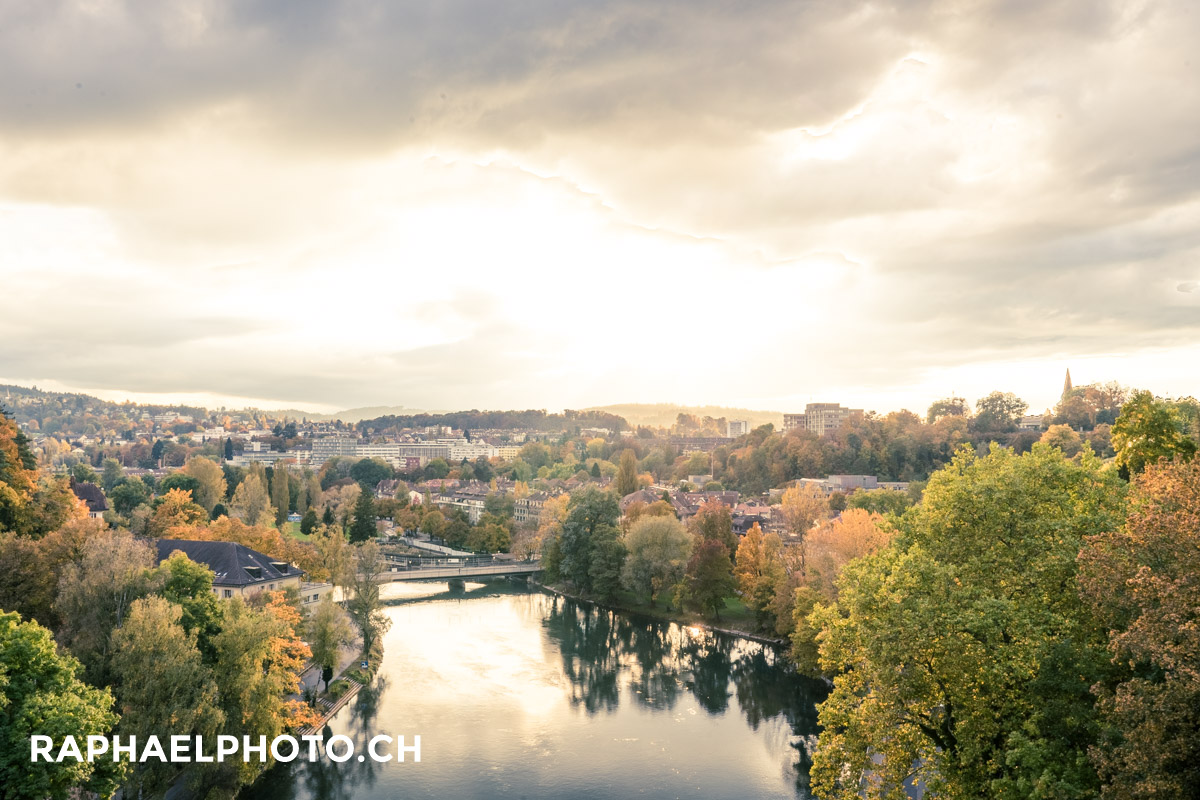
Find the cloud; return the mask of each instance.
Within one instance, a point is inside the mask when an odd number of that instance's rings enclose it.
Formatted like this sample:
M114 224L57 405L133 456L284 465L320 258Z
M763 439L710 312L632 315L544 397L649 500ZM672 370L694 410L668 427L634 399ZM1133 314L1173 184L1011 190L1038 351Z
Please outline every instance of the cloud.
M588 404L588 396L749 402L861 387L891 390L933 370L1185 347L1200 338L1193 290L1200 212L1200 98L1188 84L1200 21L1185 2L850 3L570 2L408 4L289 2L135 3L101 0L0 7L0 200L10 211L0 269L23 298L11 303L0 374L38 374L160 391L201 390L349 405L391 401L425 406ZM82 331L94 332L89 360L56 353ZM39 318L27 309L56 302L65 313ZM100 289L73 298L81 274ZM733 366L754 380L730 384ZM166 352L178 365L154 364Z

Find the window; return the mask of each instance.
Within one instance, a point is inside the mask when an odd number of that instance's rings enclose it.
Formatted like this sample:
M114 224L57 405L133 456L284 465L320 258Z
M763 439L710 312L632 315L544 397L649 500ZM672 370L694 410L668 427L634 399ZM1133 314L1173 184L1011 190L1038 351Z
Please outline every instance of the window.
M276 584L272 583L270 584L269 585L269 590L274 590Z
M232 590L228 589L224 589L224 598L231 598L232 596Z

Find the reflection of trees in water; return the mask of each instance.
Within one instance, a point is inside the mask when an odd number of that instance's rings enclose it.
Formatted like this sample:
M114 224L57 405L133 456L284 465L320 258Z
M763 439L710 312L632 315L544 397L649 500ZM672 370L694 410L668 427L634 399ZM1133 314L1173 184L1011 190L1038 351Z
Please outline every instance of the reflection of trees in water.
M727 635L630 617L556 596L551 598L543 622L548 638L558 648L572 693L571 700L591 713L614 710L618 706L623 685L628 685L633 700L650 708L672 710L685 687L708 713L718 715L728 710L730 697L736 697L736 704L753 731L769 720L779 719L791 732L790 745L795 751L798 796L808 797L809 748L818 731L816 705L829 693L825 683L798 674L780 650Z

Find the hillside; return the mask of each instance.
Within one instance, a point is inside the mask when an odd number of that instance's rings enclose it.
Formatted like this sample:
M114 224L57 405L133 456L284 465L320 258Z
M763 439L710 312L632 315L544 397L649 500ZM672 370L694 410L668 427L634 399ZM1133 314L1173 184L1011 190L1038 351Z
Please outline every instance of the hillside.
M777 430L781 428L783 419L783 412L754 410L742 408L715 406L689 406L673 404L651 404L632 403L592 407L584 410L606 412L625 418L631 426L668 427L675 423L677 416L681 413L704 417L747 420L752 428L769 423L773 424Z

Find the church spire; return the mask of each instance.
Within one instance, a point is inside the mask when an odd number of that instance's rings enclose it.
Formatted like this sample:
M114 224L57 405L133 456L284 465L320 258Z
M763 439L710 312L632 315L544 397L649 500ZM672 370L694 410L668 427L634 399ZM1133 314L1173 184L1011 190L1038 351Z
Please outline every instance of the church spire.
M1066 371L1066 373L1062 395L1063 398L1066 398L1071 391L1073 387L1072 386L1071 378L1069 368Z

